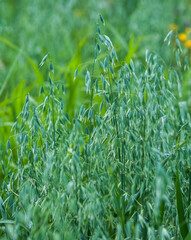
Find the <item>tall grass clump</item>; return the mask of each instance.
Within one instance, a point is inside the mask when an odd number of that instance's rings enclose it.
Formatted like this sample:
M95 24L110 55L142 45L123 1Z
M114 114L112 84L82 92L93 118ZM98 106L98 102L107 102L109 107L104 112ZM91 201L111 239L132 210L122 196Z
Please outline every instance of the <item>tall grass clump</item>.
M0 233L3 239L96 239L114 239L118 240L127 239L189 239L190 202L191 184L190 161L191 145L190 116L185 102L180 101L176 91L181 92L179 74L175 69L167 70L159 58L147 50L144 61L141 65L131 59L130 64L124 63L117 64L118 58L111 40L108 36L102 33L105 22L101 15L100 22L97 26L97 32L95 41L94 58L92 69L87 71L85 75L86 94L89 100L76 111L72 119L66 111L64 91L64 85L54 81L54 68L51 61L47 83L39 90L44 99L37 107L28 94L23 109L12 129L12 133L7 143L7 150L8 166L2 163L5 178L2 184L0 202ZM76 69L74 78L76 82L79 74Z

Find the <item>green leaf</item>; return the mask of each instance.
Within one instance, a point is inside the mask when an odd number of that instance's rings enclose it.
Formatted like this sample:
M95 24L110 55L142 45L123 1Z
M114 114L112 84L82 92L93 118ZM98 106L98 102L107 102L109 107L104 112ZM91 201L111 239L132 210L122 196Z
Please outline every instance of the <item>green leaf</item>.
M4 81L3 82L3 83L0 89L0 98L3 92L4 92L9 81L10 81L16 67L19 59L21 55L22 49L20 49L20 50L16 56L11 67L10 66L10 70L9 70L7 75Z
M165 204L164 200L162 200L160 205L160 209L159 220L160 224L162 224L165 210Z
M185 239L186 240L190 240L191 238L191 232L189 232Z
M183 199L181 190L180 185L178 169L178 167L177 166L176 173L176 194L177 208L179 224L180 232L182 236L183 239L187 239L186 238L188 234L188 227L186 219L185 214L183 203Z
M3 219L1 221L0 219L0 224L14 224L15 222L13 220Z

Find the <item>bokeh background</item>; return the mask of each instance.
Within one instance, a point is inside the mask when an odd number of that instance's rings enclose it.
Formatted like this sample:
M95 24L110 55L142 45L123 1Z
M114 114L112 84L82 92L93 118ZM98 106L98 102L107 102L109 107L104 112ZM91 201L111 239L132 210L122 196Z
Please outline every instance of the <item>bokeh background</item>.
M39 64L44 56L48 54L48 61L52 61L55 69L55 81L59 81L64 83L66 88L66 96L64 105L67 111L71 113L85 100L84 87L84 71L91 68L91 64L93 60L95 39L99 14L103 16L105 20L105 27L104 31L111 39L118 55L121 64L125 62L129 62L131 58L137 61L144 61L146 49L157 54L165 63L167 67L172 67L173 63L172 57L173 51L164 43L164 39L170 29L173 29L177 35L181 33L186 34L180 36L184 54L190 54L189 38L191 23L190 15L191 11L191 0L185 0L99 0L35 0L31 1L19 0L0 0L0 137L1 149L3 149L10 134L11 127L19 113L21 112L27 93L30 93L31 99L35 104L39 104L39 89L48 80L48 65L46 62L43 67L39 69ZM190 72L188 71L182 78L183 98L189 102L189 87ZM79 67L79 76L78 81L73 81L75 69Z

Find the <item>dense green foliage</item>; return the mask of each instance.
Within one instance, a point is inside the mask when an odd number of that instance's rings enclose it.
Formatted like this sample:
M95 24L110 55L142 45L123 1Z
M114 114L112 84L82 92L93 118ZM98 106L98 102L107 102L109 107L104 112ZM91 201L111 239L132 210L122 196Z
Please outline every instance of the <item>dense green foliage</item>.
M77 65L81 69L82 77L87 68L92 64L94 40L98 15L101 12L107 22L106 27L107 34L111 36L120 60L129 63L129 60L135 57L139 61L143 58L146 48L157 53L168 61L171 58L168 49L163 45L163 40L171 23L176 23L182 32L186 23L189 19L189 11L187 11L190 7L189 0L185 1L166 0L122 0L118 3L114 0L99 0L95 1L91 0L57 0L56 2L51 0L36 0L32 1L18 0L0 0L0 80L0 142L5 146L11 127L21 110L24 103L25 97L29 91L36 102L38 99L38 90L46 78L49 69L45 68L38 70L38 66L41 59L47 54L52 59L56 73L55 80L65 82L68 107L67 111L74 112L75 108L80 106L84 99L83 91L78 92L83 86L82 80L72 85L73 75Z
M168 10L176 4L173 1L128 1L128 11L129 17L128 30L134 32L125 42L126 36L118 32L125 32L126 24L119 24L127 18L122 14L120 20L112 18L110 24L94 11L101 2L88 4L92 11L81 11L87 2L83 1L79 7L77 1L65 1L66 12L60 0L57 5L47 0L48 5L39 16L39 10L43 8L44 1L27 4L19 0L18 11L22 5L28 14L19 14L15 22L22 35L12 43L2 34L0 41L7 47L15 51L7 54L5 62L13 61L8 72L2 72L5 77L0 91L2 128L0 138L2 142L0 151L1 161L0 184L0 239L54 239L58 240L89 239L117 240L130 239L156 240L167 239L191 240L190 219L191 185L190 146L191 130L189 86L190 67L189 69L190 49L179 42L177 30L170 31L166 37L168 30L163 21L169 24L176 20L183 27L185 19L179 19L172 14L176 9ZM60 32L60 36L67 45L64 49L57 42L61 42L60 38L53 39L54 34L59 34L56 24L61 24L62 19L56 16L59 11L67 14L68 28ZM79 36L73 28L79 27L78 17L72 21L70 12L83 15L82 26L89 26L90 35L79 29ZM154 22L156 29L154 40L151 35L149 40L145 38L153 26L151 21L145 27L143 19L153 14L158 14ZM115 14L127 11L124 0L113 10ZM42 35L49 31L49 40L43 41L40 35L33 35L40 28ZM31 41L26 43L27 46L18 47L29 33L31 34ZM15 1L0 1L2 9ZM33 13L36 17L36 23L30 23L28 17ZM3 13L5 18L11 17L11 8ZM88 25L85 20L87 12L93 21ZM114 1L106 2L105 10L114 5ZM52 22L45 22L48 14L53 14ZM180 2L180 9L185 10L187 2ZM161 23L157 22L165 8L164 18ZM38 42L42 43L43 57L39 48ZM26 24L27 35L21 30ZM78 40L77 50L71 50L76 43ZM105 13L106 19L112 13ZM141 16L142 9L147 11ZM3 46L1 54L5 54ZM150 2L150 8L145 7ZM159 30L161 35L155 35ZM62 60L67 64L61 65ZM23 81L27 76L28 82ZM10 93L5 91L10 88ZM118 30L114 26L120 26Z
M101 33L99 24L95 47L95 56L91 73L87 71L85 78L86 91L89 95L90 105L81 105L80 112L76 111L72 120L64 110L64 85L54 82L54 67L50 61L49 81L40 91L45 100L37 107L30 101L30 95L27 95L23 109L12 129L12 137L7 143L8 166L2 165L5 178L3 184L1 202L2 230L8 239L169 239L171 235L177 237L181 234L185 240L188 233L188 227L183 202L179 176L184 175L185 180L190 178L186 173L189 163L190 147L187 141L190 137L190 118L184 102L180 102L180 111L171 89L178 85L180 95L180 90L178 73L174 70L164 75L164 68L155 55L146 52L145 66L135 66L132 59L129 65L125 64L120 67L116 65L118 59L112 43L109 37ZM190 188L188 182L184 188L185 194L190 195ZM45 56L40 65L44 66L49 56ZM11 143L16 140L16 149L11 149ZM75 70L74 83L78 77L78 69ZM99 53L105 54L99 61ZM166 37L170 39L173 31ZM104 25L104 19L100 16L101 21ZM95 69L97 74L95 79L94 73Z

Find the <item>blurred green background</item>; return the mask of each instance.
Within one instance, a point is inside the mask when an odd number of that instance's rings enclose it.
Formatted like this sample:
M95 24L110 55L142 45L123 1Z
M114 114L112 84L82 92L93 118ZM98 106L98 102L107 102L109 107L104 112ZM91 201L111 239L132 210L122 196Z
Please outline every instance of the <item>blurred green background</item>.
M164 43L164 39L169 30L169 27L172 23L177 25L179 32L184 32L185 28L190 26L190 18L191 0L122 0L118 1L112 0L55 0L35 0L31 1L19 0L0 0L0 142L2 146L5 145L10 134L11 127L17 116L21 111L25 100L25 96L29 93L34 103L38 105L39 99L39 92L40 86L45 85L48 77L48 62L40 69L39 64L44 56L48 53L49 57L47 62L52 61L55 69L55 80L65 84L66 90L65 107L67 112L72 112L85 100L84 89L84 71L91 68L91 64L93 60L95 39L99 14L103 16L106 22L104 31L111 39L116 49L121 65L125 62L129 62L130 58L136 58L137 61L143 61L146 49L156 53L170 66L172 53ZM75 69L79 67L79 77L77 81L73 81ZM187 90L188 79L185 87ZM189 92L184 94L189 97ZM190 73L187 77L189 80Z

